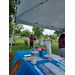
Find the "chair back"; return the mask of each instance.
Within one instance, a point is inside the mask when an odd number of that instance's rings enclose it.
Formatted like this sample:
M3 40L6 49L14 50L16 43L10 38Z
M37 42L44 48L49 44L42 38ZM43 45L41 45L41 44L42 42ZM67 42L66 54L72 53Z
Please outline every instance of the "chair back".
M19 60L18 59L11 71L9 75L16 75L19 68L21 64L21 61Z

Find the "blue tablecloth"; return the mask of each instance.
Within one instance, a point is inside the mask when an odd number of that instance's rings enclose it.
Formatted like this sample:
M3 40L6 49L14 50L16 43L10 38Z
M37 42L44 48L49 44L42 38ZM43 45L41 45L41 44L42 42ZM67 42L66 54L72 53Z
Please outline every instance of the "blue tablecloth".
M31 51L29 50L26 50L22 51L18 51L16 52L13 64L12 69L17 60L21 60L21 64L19 69L16 75L40 75L38 72L31 63L26 62L23 58L23 55L31 54ZM48 60L43 60L41 61L37 61L37 64L35 65L37 65L49 62ZM43 55L47 55L47 52L43 51L43 53L42 51ZM56 66L60 67L56 64L56 62L57 61L52 61L53 64L55 64L57 65ZM45 57L43 56L41 57L45 59ZM39 57L39 52L38 55Z

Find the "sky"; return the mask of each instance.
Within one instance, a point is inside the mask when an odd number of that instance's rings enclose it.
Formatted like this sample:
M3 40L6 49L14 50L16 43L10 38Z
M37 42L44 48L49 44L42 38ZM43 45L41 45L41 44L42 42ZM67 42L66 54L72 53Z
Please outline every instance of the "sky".
M49 35L54 33L56 31L53 30L45 29L43 32L44 35L48 34ZM24 25L22 26L26 29L23 30L29 29L28 30L32 32L32 30L33 26Z

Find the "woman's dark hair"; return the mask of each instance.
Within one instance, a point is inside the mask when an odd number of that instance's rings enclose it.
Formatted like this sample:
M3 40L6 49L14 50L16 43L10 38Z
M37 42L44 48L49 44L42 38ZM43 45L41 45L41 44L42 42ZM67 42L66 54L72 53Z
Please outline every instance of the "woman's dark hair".
M59 37L62 38L64 39L65 38L65 34L63 34Z
M31 36L33 36L32 34Z

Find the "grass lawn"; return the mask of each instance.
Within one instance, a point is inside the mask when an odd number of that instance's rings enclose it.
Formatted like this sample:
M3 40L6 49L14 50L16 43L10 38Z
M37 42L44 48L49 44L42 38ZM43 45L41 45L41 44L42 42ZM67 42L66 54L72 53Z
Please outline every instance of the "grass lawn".
M23 50L30 50L30 43L28 41L28 48L25 48L24 39L25 38L17 38L17 40L16 44L20 44L17 46L12 46L12 48L11 52L13 55L13 57L15 57L15 55L16 51ZM53 40L52 47L51 45L52 53L57 55L58 45L58 41L57 40ZM11 62L9 64L9 73L11 70L12 66L14 59L15 58L13 58ZM35 43L33 47L35 47L37 45L40 47L45 47L46 49L46 46L42 46L37 42L35 46ZM9 44L11 42L11 38L9 38ZM9 49L10 51L10 47L9 45ZM40 39L36 40L37 41Z

